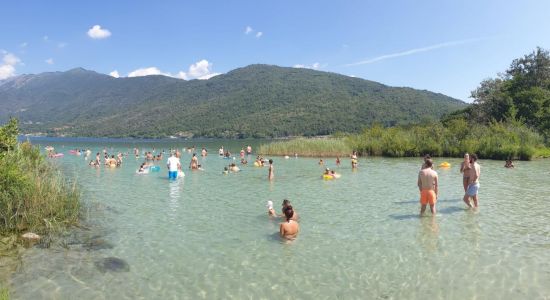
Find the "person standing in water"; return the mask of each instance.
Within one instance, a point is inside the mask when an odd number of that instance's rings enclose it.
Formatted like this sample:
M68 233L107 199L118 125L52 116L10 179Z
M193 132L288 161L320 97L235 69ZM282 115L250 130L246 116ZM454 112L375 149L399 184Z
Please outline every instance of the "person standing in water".
M252 154L252 148L249 144L247 147L247 154L250 155Z
M423 215L426 209L426 207L429 203L432 215L436 215L436 205L438 193L438 177L437 172L432 169L433 163L431 159L427 159L424 164L422 170L419 171L417 183L420 193L420 202L421 204L420 215Z
M470 157L468 153L465 153L464 156L464 160L461 164L460 169L460 173L464 174L463 175L463 184L464 192L466 192L468 187L469 181L469 176L471 167L470 162Z
M199 169L198 168L198 158L196 157L196 153L193 153L193 154L190 164L189 168L193 170Z
M273 161L271 158L269 161L268 179L271 180L273 180L274 176L274 172Z
M294 221L292 218L294 213L293 209L291 205L290 205L285 208L284 213L286 220L285 222L280 223L280 234L281 238L288 240L293 240L297 237L299 230L299 226L298 222Z
M168 157L167 166L169 171L168 174L169 179L174 180L177 178L178 172L178 171L181 167L180 160L176 157L175 157L174 153L171 153L169 159Z
M352 169L356 169L357 167L358 162L357 157L358 159L357 155L357 151L354 150L352 153L351 158L351 163Z
M477 162L477 155L473 153L470 157L470 169L468 170L469 174L469 181L468 186L463 199L466 204L469 208L478 208L478 191L480 186L479 182L480 172L480 166ZM470 204L470 198L472 198L474 205Z

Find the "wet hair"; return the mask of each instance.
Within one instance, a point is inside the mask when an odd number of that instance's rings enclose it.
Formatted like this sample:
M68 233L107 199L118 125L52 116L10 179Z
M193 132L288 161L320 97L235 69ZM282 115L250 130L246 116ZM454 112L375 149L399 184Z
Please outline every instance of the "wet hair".
M431 168L433 165L433 163L431 159L427 159L426 158L425 163L426 168Z
M269 164L272 164L273 162L273 160L271 158L269 161Z
M429 154L427 154L424 156L424 160L426 161L432 158L431 157Z
M471 154L470 157L473 162L477 161L478 158L476 154Z
M293 207L290 205L289 205L284 209L284 213L287 221L288 221L292 218L294 214Z
M284 199L282 205L285 206L289 206L290 205L290 201L288 199Z

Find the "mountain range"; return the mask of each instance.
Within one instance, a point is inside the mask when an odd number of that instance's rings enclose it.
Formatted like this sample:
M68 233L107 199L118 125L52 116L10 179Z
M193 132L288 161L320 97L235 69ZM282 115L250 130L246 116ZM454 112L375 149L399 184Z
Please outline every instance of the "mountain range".
M0 121L5 122L11 115L19 118L22 132L60 136L138 137L224 137L235 138L327 135L338 132L357 132L375 122L389 126L434 120L466 106L465 102L437 93L403 87L391 87L372 81L316 70L265 65L251 65L205 80L192 80L188 81L160 75L126 78L116 78L80 68L62 72L50 72L33 75L22 75L0 81Z

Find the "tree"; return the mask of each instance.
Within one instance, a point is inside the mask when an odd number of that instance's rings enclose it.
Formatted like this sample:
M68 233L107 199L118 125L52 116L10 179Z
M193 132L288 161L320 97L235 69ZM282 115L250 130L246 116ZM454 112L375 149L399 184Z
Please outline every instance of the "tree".
M6 152L14 149L17 143L17 137L19 132L18 129L18 120L15 118L10 118L7 124L0 128L0 153Z

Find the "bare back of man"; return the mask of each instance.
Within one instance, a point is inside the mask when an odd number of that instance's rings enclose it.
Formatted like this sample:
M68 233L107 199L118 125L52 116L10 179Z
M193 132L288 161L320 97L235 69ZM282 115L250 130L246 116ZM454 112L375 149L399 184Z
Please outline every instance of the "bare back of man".
M420 197L421 207L420 214L423 215L425 211L427 205L429 204L432 215L436 215L436 206L438 191L438 177L437 172L431 169L433 162L429 158L425 163L422 170L419 172L417 184L420 192Z

